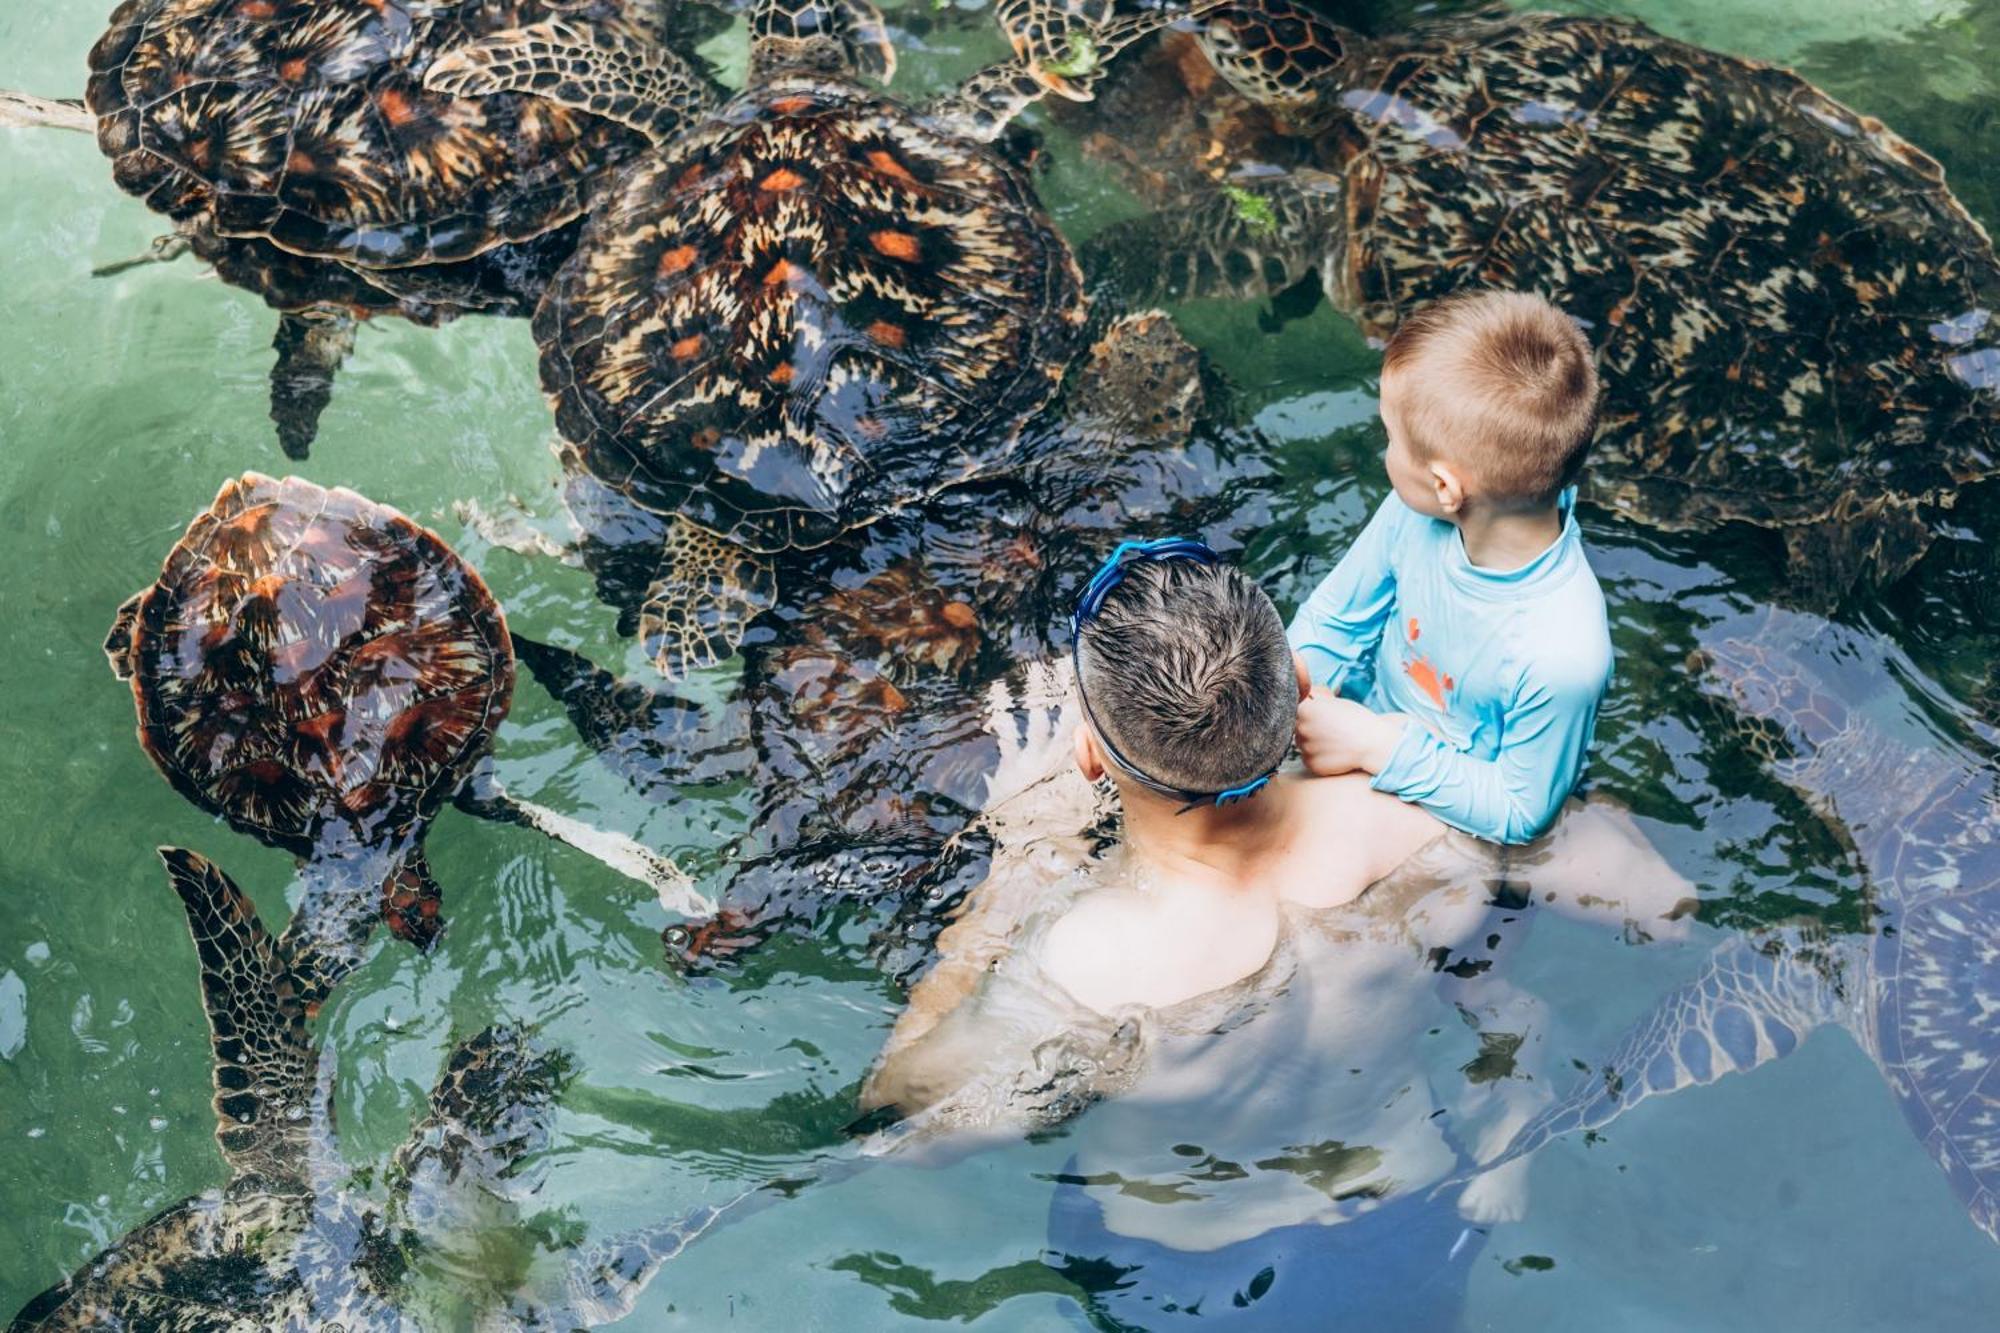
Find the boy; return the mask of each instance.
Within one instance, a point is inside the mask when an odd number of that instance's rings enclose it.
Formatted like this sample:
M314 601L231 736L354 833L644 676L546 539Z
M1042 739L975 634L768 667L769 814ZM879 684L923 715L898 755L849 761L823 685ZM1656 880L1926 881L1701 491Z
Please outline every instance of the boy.
M1597 388L1590 347L1575 323L1538 296L1484 290L1457 294L1415 313L1398 329L1385 351L1379 407L1389 440L1385 463L1393 489L1340 563L1301 607L1288 632L1317 685L1300 710L1297 744L1314 774L1367 771L1375 788L1417 805L1458 829L1498 843L1526 843L1548 827L1581 774L1613 662L1605 606L1573 516L1574 490L1594 428Z

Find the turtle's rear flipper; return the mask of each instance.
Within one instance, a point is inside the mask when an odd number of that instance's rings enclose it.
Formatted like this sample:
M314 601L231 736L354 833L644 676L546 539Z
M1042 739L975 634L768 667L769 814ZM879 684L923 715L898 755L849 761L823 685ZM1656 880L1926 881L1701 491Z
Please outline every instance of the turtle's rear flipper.
M666 680L678 680L694 669L712 666L734 655L751 623L775 604L778 583L772 562L696 524L677 518L669 525L657 575L648 589L640 612L638 629L643 647Z
M523 1029L496 1024L453 1048L430 1094L430 1111L395 1154L390 1180L403 1197L406 1214L424 1236L433 1234L449 1209L452 1189L471 1186L502 1196L533 1189L537 1181L518 1179L513 1169L547 1145L553 1107L569 1078L570 1062L564 1051L537 1048Z
M49 99L10 90L0 90L0 128L50 127L94 134L97 120L78 99Z
M381 916L393 934L427 953L443 930L442 892L430 872L422 851L420 847L412 851L382 886Z
M1739 937L1720 947L1701 976L1667 997L1626 1035L1608 1059L1568 1095L1536 1116L1481 1171L1494 1169L1534 1152L1551 1140L1580 1131L1598 1129L1650 1096L1707 1084L1789 1054L1811 1030L1840 1018L1837 996L1811 964ZM1440 1188L1463 1182L1463 1175Z
M271 1181L299 1177L307 1158L307 1131L316 1068L306 1025L306 1003L250 901L230 878L200 855L179 848L161 847L158 852L183 903L200 962L203 999L211 1031L218 1141L234 1172Z
M355 323L349 316L282 315L273 343L277 356L271 374L271 419L276 423L281 447L289 459L304 460L317 433L319 418L330 399L334 375L354 346Z

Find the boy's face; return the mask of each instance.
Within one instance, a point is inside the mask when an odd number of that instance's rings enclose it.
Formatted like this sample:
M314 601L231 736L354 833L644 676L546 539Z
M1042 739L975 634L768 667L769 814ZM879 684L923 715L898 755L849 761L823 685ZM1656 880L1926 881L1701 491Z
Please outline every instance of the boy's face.
M1379 409L1389 440L1385 456L1386 469L1395 493L1409 508L1427 517L1448 519L1452 516L1439 498L1437 479L1432 470L1419 461L1412 450L1403 422L1402 406L1405 398L1401 377L1395 372L1385 372L1381 381Z

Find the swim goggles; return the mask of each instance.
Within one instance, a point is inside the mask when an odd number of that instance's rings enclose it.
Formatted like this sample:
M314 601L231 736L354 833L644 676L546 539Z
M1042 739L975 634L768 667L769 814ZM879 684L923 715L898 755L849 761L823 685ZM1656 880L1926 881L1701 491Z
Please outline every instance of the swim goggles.
M1098 614L1107 596L1123 579L1133 564L1189 560L1211 568L1222 564L1221 558L1203 541L1185 538L1163 538L1150 541L1121 541L1104 560L1079 594L1070 619L1072 660L1078 698L1098 742L1107 756L1132 779L1155 793L1184 802L1177 815L1207 804L1219 808L1252 796L1269 783L1277 767L1248 782L1219 791L1193 791L1154 778L1121 753L1094 715L1085 687L1080 649L1083 628Z

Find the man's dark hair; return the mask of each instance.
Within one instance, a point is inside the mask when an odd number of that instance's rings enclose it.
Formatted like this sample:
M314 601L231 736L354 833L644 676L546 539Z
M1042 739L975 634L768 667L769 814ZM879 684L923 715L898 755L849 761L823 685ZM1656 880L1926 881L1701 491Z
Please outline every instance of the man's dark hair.
M1286 757L1295 734L1298 697L1296 678L1282 620L1264 590L1236 568L1179 560L1132 565L1081 630L1079 657L1092 715L1112 745L1155 780L1193 792L1221 792L1266 774Z

